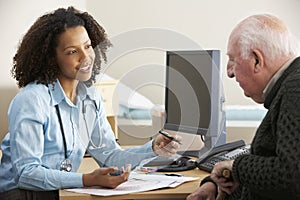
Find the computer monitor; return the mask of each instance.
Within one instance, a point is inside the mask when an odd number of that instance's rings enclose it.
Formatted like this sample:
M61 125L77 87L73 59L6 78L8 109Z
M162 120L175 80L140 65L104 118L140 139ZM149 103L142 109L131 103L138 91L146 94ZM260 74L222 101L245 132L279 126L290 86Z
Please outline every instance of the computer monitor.
M226 139L225 132L225 114L223 110L223 106L224 100L222 82L222 74L220 66L220 50L197 50L193 51L166 51L166 77L165 100L165 108L166 112L164 129L173 131L199 135L201 135L204 142L204 146L201 150L201 153L219 145L224 144Z

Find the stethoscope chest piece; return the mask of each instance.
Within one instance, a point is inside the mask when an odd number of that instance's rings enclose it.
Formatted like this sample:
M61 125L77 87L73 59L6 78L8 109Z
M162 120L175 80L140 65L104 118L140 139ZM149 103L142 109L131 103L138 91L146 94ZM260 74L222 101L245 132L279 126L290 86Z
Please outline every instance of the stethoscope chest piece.
M70 159L66 159L62 161L60 167L60 171L70 172L72 170L72 166L71 161Z

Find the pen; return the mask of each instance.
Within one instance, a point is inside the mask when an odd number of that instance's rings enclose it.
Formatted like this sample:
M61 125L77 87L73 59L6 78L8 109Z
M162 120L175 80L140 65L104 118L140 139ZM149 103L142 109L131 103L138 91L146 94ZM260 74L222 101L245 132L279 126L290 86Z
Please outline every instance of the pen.
M173 140L180 144L183 144L181 142L177 140L169 134L168 133L161 130L160 129L159 133L171 140Z
M180 177L184 176L182 174L172 173L168 173L170 174L164 174L167 176L171 176Z

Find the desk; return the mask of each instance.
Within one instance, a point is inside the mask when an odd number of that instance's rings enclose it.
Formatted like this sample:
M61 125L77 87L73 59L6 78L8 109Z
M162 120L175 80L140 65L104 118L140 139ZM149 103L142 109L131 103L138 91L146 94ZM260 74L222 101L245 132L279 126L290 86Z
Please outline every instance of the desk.
M208 175L208 173L197 168L196 169L188 171L178 172L186 176L195 177L199 177L199 180L184 183L175 188L162 189L151 191L145 192L135 193L124 195L110 196L108 197L96 196L84 194L70 192L63 190L60 191L60 200L88 200L105 199L110 200L133 199L185 199L187 195L191 193L196 190L199 185L200 180L201 180ZM94 170L94 169L98 167L96 163L93 158L87 157L83 161L78 171L81 172L90 172Z

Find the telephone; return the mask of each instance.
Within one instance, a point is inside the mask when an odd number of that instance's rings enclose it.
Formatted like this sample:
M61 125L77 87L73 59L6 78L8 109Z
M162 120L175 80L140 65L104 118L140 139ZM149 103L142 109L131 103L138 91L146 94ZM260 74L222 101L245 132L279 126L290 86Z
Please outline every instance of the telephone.
M198 159L196 162L197 167L202 170L209 172L211 172L213 168L215 163L222 161L235 159L237 157L241 155L248 154L250 153L250 145L246 145L244 141L243 140L240 140L218 146L212 149L207 156Z
M174 157L167 157L159 156L147 163L142 166L145 167L156 167L156 171L161 172L173 172L184 171L194 169L197 167L194 160L187 156L182 156L178 154Z

